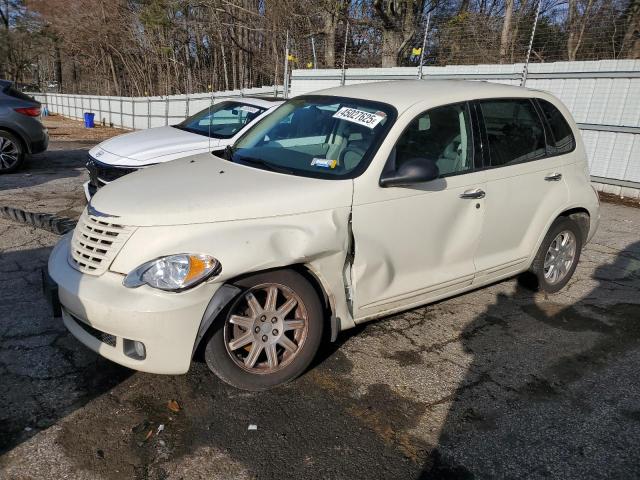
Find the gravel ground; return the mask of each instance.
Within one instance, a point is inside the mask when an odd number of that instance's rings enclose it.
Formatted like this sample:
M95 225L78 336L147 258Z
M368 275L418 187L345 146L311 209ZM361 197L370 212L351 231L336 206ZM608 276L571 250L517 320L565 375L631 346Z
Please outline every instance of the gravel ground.
M160 376L130 371L98 357L69 336L41 298L39 270L57 239L56 235L0 218L0 479L54 478L85 479L404 478L456 479L489 478L638 478L640 474L640 382L640 209L603 203L601 229L585 250L574 278L562 292L548 297L522 289L514 279L422 308L395 315L342 334L336 343L325 348L309 372L289 386L265 393L244 393L220 383L199 361L183 376ZM100 138L82 141L71 135L52 136L51 151L33 158L25 171L0 177L0 205L75 217L83 207L84 152ZM168 408L172 399L179 405L179 412Z

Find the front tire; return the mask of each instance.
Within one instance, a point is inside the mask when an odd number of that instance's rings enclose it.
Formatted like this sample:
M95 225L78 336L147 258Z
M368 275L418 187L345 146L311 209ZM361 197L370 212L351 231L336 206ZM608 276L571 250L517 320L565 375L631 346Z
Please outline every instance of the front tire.
M583 235L579 225L573 220L567 217L559 217L552 224L540 247L531 267L530 272L536 277L538 289L548 293L556 293L568 283L576 269L584 242Z
M0 131L0 173L9 173L18 169L24 161L25 155L24 148L21 141L11 133L4 131Z
M319 348L322 339L324 322L322 305L312 285L300 274L291 270L280 270L253 275L234 283L243 290L216 321L211 335L205 348L205 360L210 370L225 382L238 388L253 391L263 391L289 382L304 372L313 359Z

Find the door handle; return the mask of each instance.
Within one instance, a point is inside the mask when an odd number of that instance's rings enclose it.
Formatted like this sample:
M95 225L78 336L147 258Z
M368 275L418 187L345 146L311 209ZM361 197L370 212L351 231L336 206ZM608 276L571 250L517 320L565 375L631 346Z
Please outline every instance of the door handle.
M479 199L484 198L486 194L485 193L482 189L478 188L476 189L464 191L461 195L460 193L460 198L465 199Z
M546 176L545 175L545 180L548 181L557 181L561 180L562 176L562 174L560 173L553 173Z

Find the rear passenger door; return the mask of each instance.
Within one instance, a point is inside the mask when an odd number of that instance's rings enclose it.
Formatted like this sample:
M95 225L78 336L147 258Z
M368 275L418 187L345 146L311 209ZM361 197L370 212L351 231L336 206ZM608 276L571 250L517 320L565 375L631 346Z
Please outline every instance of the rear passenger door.
M560 206L567 202L568 192L563 177L563 156L554 153L550 147L553 143L541 111L535 101L529 98L491 99L476 102L476 108L482 120L484 140L484 154L486 170L486 208L482 235L476 256L476 283L484 283L489 280L507 276L525 268L540 236Z

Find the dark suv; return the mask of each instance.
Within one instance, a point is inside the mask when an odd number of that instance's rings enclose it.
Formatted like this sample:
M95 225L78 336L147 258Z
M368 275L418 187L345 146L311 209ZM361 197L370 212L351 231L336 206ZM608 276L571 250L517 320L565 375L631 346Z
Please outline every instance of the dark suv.
M10 81L0 80L0 173L7 173L16 170L24 160L26 155L46 151L48 144L48 132L39 119L42 105L34 99L17 90Z

